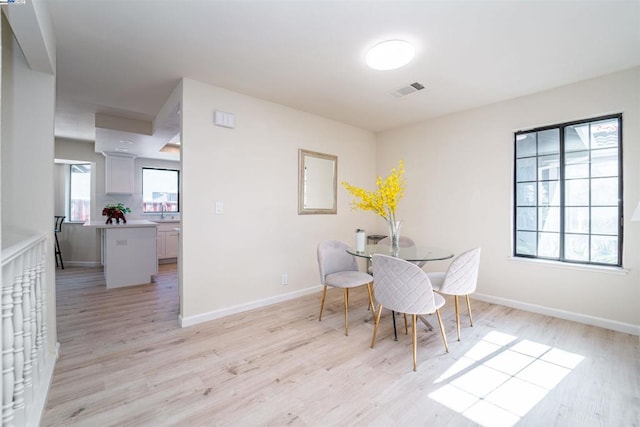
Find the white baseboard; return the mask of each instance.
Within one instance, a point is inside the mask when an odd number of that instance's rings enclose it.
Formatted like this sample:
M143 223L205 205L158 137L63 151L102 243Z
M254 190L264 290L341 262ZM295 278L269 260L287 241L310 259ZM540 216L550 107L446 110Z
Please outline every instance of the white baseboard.
M475 293L471 298L494 304L501 305L526 311L550 316L622 332L640 336L640 325L636 325L588 315L532 304L510 299ZM318 285L309 288L230 307L212 311L192 316L184 317L181 316L179 320L181 327L186 327L246 311L271 305L314 293L322 290L322 286Z
M100 261L64 261L64 265L70 267L100 267L101 265Z
M28 410L26 422L26 426L33 427L38 427L40 423L45 410L49 391L52 381L55 367L60 351L60 344L56 342L56 349L55 354L49 356L44 364L42 381L39 382L38 387L34 392L34 399L32 407Z
M475 293L471 297L478 300L494 304L501 305L526 311L550 316L576 322L604 328L616 331L640 336L640 325L636 325L598 317L537 305L499 297Z
M254 309L263 307L297 298L322 291L322 285L317 285L308 288L255 301L230 307L212 311L192 316L184 317L180 316L179 320L181 327L186 327L235 314Z

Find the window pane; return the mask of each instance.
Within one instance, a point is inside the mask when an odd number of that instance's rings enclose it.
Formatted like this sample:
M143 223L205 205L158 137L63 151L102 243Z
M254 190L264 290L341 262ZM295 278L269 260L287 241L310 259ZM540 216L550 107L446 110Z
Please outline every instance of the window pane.
M592 149L612 147L618 147L618 119L610 119L603 121L591 123L592 143Z
M587 235L565 234L565 257L567 260L580 261L589 261L589 236Z
M621 266L620 246L623 240L620 208L622 201L622 176L621 169L622 148L621 114L609 117L555 125L515 134L515 146L516 156L514 160L515 186L514 226L515 254L582 263L595 263Z
M522 255L536 255L536 232L521 231L516 233L516 253Z
M517 211L516 222L516 226L518 230L525 230L536 231L536 210L535 206L530 208L518 208Z
M582 151L586 150L590 148L589 143L589 124L580 124L582 125L569 126L565 128L565 152L578 151Z
M524 183L522 184L517 184L516 190L517 190L516 198L516 202L517 206L536 206L536 183Z
M178 192L179 184L179 171L175 170L171 170L143 168L142 175L143 197L143 212L147 213L152 212L179 212L179 196Z
M539 220L538 229L539 231L554 232L560 232L560 208L554 207L539 207Z
M571 233L589 233L589 220L590 220L588 207L567 207L565 210L565 231Z
M582 178L589 178L589 151L579 151L577 152L567 153L565 157L565 179Z
M596 150L592 151L592 162L591 177L607 177L618 176L618 150L614 148L615 149L610 149Z
M617 235L618 225L618 207L593 207L591 210L591 232L595 234L604 234Z
M70 166L70 186L69 209L70 221L89 221L91 185L91 164L75 164Z
M532 156L536 156L536 133L520 134L516 135L516 157L519 158Z
M615 236L592 236L591 247L591 261L594 262L610 264L618 264L618 238Z
M559 179L559 155L548 155L539 157L538 170L538 180L555 180Z
M542 257L555 258L559 258L559 248L560 234L556 233L539 233L539 237L538 256Z
M589 180L585 179L575 180L566 181L565 186L565 202L567 206L587 206L589 203Z
M516 182L535 181L536 179L536 158L527 158L523 159L516 160Z
M558 181L547 181L545 182L540 182L538 188L538 204L542 206L548 205L555 206L560 206L560 193L559 188Z
M538 155L553 154L559 153L559 129L555 128L557 129L552 129L538 132Z
M591 205L609 205L618 206L618 178L599 178L591 180Z

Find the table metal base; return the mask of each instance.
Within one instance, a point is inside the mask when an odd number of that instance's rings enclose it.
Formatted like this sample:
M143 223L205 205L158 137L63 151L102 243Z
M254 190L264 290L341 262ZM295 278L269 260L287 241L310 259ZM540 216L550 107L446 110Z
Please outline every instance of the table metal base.
M422 321L429 331L433 331L434 330L433 326L429 323L425 316L418 316L418 318ZM394 333L394 340L396 341L398 340L397 335L396 319L395 316L396 312L392 310L392 314Z

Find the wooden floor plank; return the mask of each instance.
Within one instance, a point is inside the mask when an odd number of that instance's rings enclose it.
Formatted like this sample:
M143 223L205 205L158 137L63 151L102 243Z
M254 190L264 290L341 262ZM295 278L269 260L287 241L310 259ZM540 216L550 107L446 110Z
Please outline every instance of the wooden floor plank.
M178 327L179 304L175 264L163 264L154 284L107 290L101 268L68 268L57 272L58 339L61 349L41 426L108 426L112 425L151 426L167 425L208 426L426 425L449 426L498 425L553 426L638 426L640 418L640 342L639 337L473 300L474 327L470 328L463 310L462 341L458 342L451 298L442 311L451 351L446 354L438 329L429 332L422 325L418 335L418 371L412 372L410 336L404 335L402 318L398 318L399 338L394 342L390 313L383 313L375 349L370 348L373 325L365 291L351 293L349 336L344 336L341 292L328 292L322 323L317 321L320 293L185 328ZM516 361L527 362L526 367L506 375ZM486 392L477 391L493 381L498 383Z

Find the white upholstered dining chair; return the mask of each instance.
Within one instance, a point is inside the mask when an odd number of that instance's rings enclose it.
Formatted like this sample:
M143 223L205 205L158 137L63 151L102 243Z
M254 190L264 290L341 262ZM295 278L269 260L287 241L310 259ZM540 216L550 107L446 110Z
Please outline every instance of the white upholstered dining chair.
M439 293L454 296L458 342L461 337L460 328L460 319L458 297L464 295L466 299L471 326L473 326L469 295L475 292L477 285L481 248L474 248L464 252L455 258L449 266L446 272L433 272L427 273L435 291Z
M414 240L408 237L404 236L399 236L399 246L404 248L411 247L415 247L416 245ZM380 240L377 244L387 245L391 245L391 240L388 235ZM392 315L393 317L394 334L397 338L396 326L396 322L395 311ZM422 268L426 263L426 261L413 261L414 264ZM404 315L405 335L408 331L407 317L405 313ZM369 274L373 274L373 269L371 265L368 270Z
M400 313L410 314L412 319L413 365L413 371L417 369L417 316L436 313L446 352L449 351L443 324L439 310L445 303L444 297L433 292L432 286L428 276L419 266L407 261L386 255L374 254L372 261L376 287L375 298L378 303L378 307L376 315L371 347L374 348L382 309L384 307Z
M359 267L355 256L347 253L348 245L342 241L334 240L327 240L320 243L317 248L317 256L321 281L323 288L319 319L321 321L328 286L344 289L344 305L345 335L348 335L348 311L349 289L361 286L367 286L370 307L373 313L374 309L373 302L372 287L373 277L369 274L359 271Z

